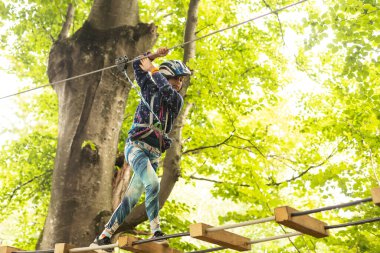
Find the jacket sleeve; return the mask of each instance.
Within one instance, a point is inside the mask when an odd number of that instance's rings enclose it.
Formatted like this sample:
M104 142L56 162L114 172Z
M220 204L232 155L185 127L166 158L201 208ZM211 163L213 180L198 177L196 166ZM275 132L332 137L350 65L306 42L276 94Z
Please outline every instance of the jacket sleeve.
M182 107L183 103L183 99L181 95L175 90L172 87L169 83L167 79L160 73L159 72L155 72L152 76L152 77L158 88L162 99L167 105L175 114L175 118L177 116Z
M136 58L135 58L133 62L133 67L135 78L137 82L141 89L142 90L144 90L148 88L147 85L151 82L147 81L150 79L149 73L145 71L140 67L141 61ZM149 52L148 52L143 55L145 56L149 54ZM139 57L141 57L140 55Z

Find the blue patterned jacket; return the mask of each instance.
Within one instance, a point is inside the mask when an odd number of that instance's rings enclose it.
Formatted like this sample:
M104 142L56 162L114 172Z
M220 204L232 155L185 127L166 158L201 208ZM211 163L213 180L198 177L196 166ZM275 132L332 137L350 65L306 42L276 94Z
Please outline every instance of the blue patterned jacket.
M154 147L159 148L163 152L171 146L171 139L166 135L171 131L174 120L178 115L183 105L183 98L169 83L165 77L159 72L152 74L141 69L140 64L140 59L133 62L134 75L137 82L140 87L141 93L145 100L150 106L153 111L158 117L161 123L161 128L166 133L162 135L163 131L161 132L154 130L152 132L150 127L140 125L147 125L151 123L150 121L153 119L153 124L157 125L158 121L153 115L144 103L140 101L135 113L133 124L129 132L129 139L142 141Z

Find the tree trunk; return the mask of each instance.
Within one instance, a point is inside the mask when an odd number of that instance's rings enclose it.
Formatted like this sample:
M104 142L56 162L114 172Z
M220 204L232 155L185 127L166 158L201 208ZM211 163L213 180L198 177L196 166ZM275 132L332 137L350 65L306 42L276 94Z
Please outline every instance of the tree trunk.
M173 141L171 148L167 150L165 158L163 162L164 172L160 184L160 206L162 207L170 195L171 192L180 175L180 159L182 154L181 135L182 129L190 107L187 107L181 111L173 126L173 129L170 135ZM195 39L195 31L197 24L197 17L199 0L191 0L189 6L185 32L185 42ZM132 212L127 217L124 223L119 227L118 232L124 231L134 227L147 219L145 209L145 205L141 204L132 210ZM185 63L195 56L195 42L192 42L185 45L184 61ZM187 89L190 84L190 78L186 78L181 91L181 95L185 97Z
M122 156L123 160L122 168L114 172L113 182L112 205L112 210L115 210L121 202L128 187L129 182L133 173L133 171L129 165L129 164L125 162L124 155L124 153L120 155L119 154L118 158Z
M102 220L104 216L108 218L111 213L112 178L118 139L130 86L126 81L123 75L114 68L54 85L58 98L59 107L58 142L52 186L51 199L48 214L39 248L53 248L55 243L62 242L68 243L78 246L87 246L103 228ZM50 82L58 81L113 65L116 57L126 55L132 58L152 47L157 37L156 26L138 23L137 0L115 0L109 1L101 0L95 1L88 20L71 38L60 36L59 40L52 47L49 58L48 74ZM128 72L132 76L132 69Z

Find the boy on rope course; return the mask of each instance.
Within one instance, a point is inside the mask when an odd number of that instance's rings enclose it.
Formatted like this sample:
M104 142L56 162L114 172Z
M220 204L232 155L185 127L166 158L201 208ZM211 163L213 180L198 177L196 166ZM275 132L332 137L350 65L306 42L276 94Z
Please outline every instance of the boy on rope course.
M174 120L178 115L183 105L183 99L179 92L182 87L184 76L189 76L191 73L187 66L180 61L176 60L169 60L162 63L158 68L153 65L151 61L159 57L163 57L167 55L169 51L167 48L160 48L153 54L147 53L133 61L134 74L141 91L141 100L136 110L133 123L129 133L125 148L125 158L134 172L122 201L113 213L104 230L94 241L90 246L105 245L110 244L112 236L138 201L144 189L146 193L145 203L147 215L149 219L153 238L164 236L165 234L161 231L159 219L159 182L156 172L158 165L158 160L163 152L170 147L171 141L167 135L171 130ZM126 71L127 61L122 68L128 79L130 81Z

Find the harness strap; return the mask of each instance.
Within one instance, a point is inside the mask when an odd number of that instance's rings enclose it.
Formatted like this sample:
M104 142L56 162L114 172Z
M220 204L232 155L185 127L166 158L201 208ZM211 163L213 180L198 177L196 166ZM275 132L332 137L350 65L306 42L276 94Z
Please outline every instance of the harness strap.
M149 131L148 131L144 134L140 136L140 140L141 139L148 137L154 130L153 129L149 129Z
M154 109L153 104L154 106L154 99L156 98L157 94L156 92L151 99L150 103L150 107L153 111ZM150 112L149 124L152 125L153 125L153 114L154 113Z
M153 111L154 99L156 98L157 94L154 94L150 102L150 109L151 107L149 118L149 124L143 123L145 124L138 123L134 123L133 126L136 127L144 127L149 128L149 131L148 131L140 136L139 139L142 139L147 137L153 132L158 132L159 137L158 135L160 146L161 147L162 147L163 141L163 137L166 133L168 118L168 114L169 114L168 110L166 111L165 118L165 123L164 129L162 129L153 124ZM161 122L159 118L159 123L161 126Z

